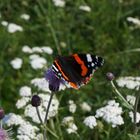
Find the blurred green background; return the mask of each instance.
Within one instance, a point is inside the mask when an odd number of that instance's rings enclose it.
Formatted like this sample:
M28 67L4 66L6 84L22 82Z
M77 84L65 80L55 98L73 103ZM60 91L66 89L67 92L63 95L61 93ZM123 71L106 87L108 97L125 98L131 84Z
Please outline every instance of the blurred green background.
M50 46L54 51L53 55L42 55L47 59L49 67L52 63L54 58L58 55L69 55L73 53L89 53L101 56L105 59L105 63L103 67L96 72L90 83L79 90L74 90L68 89L59 93L58 98L63 94L61 101L60 106L66 106L68 100L73 99L77 104L82 101L87 101L93 108L91 114L95 112L97 108L103 106L106 101L114 98L114 94L112 91L110 84L105 78L105 74L110 71L114 73L116 77L123 76L138 76L140 71L140 63L139 52L133 52L129 51L132 49L140 48L140 25L138 26L126 20L128 17L132 17L140 19L140 0L65 0L65 7L58 7L54 5L53 1L49 0L0 0L0 22L5 21L17 24L23 27L23 32L17 32L12 34L7 31L6 27L0 25L0 102L6 113L13 112L19 112L14 105L19 97L19 88L24 85L30 85L30 80L36 77L40 77L44 75L44 70L34 70L29 66L28 55L22 52L22 46L27 45L32 47L37 46ZM124 125L113 130L112 130L108 140L124 140L128 139L128 133L131 133L131 128L132 126L127 119ZM11 67L10 62L14 57L19 57L23 58L24 62L22 69L18 70L15 70ZM97 139L93 131L88 130L82 135L81 133L81 139L85 140ZM91 9L90 13L79 9L79 5L88 5ZM20 15L25 13L30 15L30 19L26 21L20 18ZM65 111L60 111L60 118L62 118L66 115L70 115ZM105 137L105 132L100 132L99 140L103 140ZM125 89L121 89L125 95L126 95L132 92ZM77 117L77 123L81 114L86 116L90 114L83 114L79 111ZM68 139L79 139L72 136ZM64 132L64 140L68 135ZM104 129L109 130L108 126L104 126ZM82 132L82 125L81 130Z

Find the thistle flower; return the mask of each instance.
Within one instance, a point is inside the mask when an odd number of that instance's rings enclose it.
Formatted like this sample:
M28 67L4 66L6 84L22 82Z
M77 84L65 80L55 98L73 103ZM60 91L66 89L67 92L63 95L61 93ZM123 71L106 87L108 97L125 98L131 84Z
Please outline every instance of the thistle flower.
M63 84L64 86L64 81L56 77L56 75L53 71L52 68L50 68L46 71L45 76L46 79L49 83L49 88L51 91L55 91L54 92L59 90L60 84Z
M9 140L9 138L8 131L7 131L2 128L0 128L0 140Z

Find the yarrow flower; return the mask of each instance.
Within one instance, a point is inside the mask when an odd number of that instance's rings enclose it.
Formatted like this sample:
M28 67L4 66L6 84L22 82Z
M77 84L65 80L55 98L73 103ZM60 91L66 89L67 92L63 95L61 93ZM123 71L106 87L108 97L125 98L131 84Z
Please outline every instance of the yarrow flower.
M131 95L127 95L127 97L126 98L129 103L134 106L135 105L136 97Z
M75 113L77 107L73 100L69 100L68 104L69 102L69 110L71 113Z
M84 124L90 128L91 129L92 129L97 125L96 118L93 116L89 116L84 119Z
M41 57L38 55L31 55L30 58L30 63L32 68L35 69L42 69L47 63L46 59L42 57Z
M25 45L22 47L22 51L25 53L31 54L32 53L46 53L50 55L54 52L53 51L51 47L47 46L44 46L40 47L42 46L38 47L33 47L31 48L27 45ZM29 57L31 58L35 58L33 57L31 56ZM37 57L35 57L36 58L39 56L37 55L36 54ZM34 56L34 55L33 54L33 56Z
M79 8L79 9L87 12L91 12L91 8L89 6L85 5L81 5Z
M30 19L30 15L27 14L23 14L19 17L25 20L29 20Z
M77 133L78 128L77 127L74 123L74 118L71 116L66 116L68 117L64 117L62 121L62 126L63 124L66 128L67 133L68 131L68 134L75 133Z
M115 126L120 125L124 124L124 123L123 119L121 115L123 112L122 113L122 109L123 108L119 107L119 103L116 103L115 100L110 100L106 106L102 107L101 108L96 110L96 114L95 117L97 118L101 117L102 118L107 122L112 124L112 127L117 127Z
M81 104L80 105L81 109L86 112L90 112L91 111L91 107L88 103L84 102Z
M23 62L21 58L16 58L14 59L10 62L10 63L14 69L19 69L23 66L22 65Z
M20 26L14 23L9 23L7 27L8 32L10 33L14 33L18 31L22 32L23 30L24 29Z
M127 21L131 22L131 23L135 24L135 25L140 27L140 19L132 17L127 17Z
M121 77L118 79L117 79L116 83L117 81L118 86L123 87L125 87L129 89L134 89L138 90L140 86L140 77L135 77L129 76L127 77Z
M63 0L52 0L55 6L58 7L64 7L65 5L65 1Z
M139 123L140 121L140 113L138 111L136 114L136 123ZM129 116L130 116L132 122L134 123L134 114L131 110L131 112L129 112Z

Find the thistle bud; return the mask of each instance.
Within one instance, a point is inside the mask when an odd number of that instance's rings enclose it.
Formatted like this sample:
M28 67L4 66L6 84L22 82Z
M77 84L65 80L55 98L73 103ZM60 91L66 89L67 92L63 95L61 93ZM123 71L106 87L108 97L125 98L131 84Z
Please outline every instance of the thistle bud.
M0 120L4 118L5 114L4 110L1 108L0 109Z
M111 81L114 80L115 77L113 73L109 72L106 74L106 76L107 80Z
M40 106L41 102L41 98L37 95L33 95L31 101L32 106L36 107Z

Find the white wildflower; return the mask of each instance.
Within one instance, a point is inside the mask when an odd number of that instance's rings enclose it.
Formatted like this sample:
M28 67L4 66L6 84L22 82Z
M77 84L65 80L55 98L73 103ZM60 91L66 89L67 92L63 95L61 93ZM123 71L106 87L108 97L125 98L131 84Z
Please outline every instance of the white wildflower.
M22 47L22 51L25 53L32 53L33 52L31 48L27 45L25 45Z
M52 0L55 6L58 7L64 7L65 5L65 1L63 0Z
M138 90L140 86L140 77L134 77L128 76L126 77L121 77L118 79L117 79L116 83L117 81L118 86L123 87L127 87L129 89L134 89Z
M21 99L17 100L16 105L17 108L19 109L24 107L30 100L30 98L28 97L22 97Z
M26 106L24 112L24 114L26 117L30 117L31 118L33 122L38 123L40 123L40 121L37 114L36 109L35 107L34 107L30 104ZM41 106L38 107L38 108L40 112L41 118L44 120L46 112L44 108Z
M29 136L25 135L18 135L16 136L18 140L31 140Z
M140 113L138 111L136 114L136 123L139 123L140 121ZM134 123L134 114L131 110L131 112L129 112L129 116L130 116L132 122Z
M9 34L10 33L14 33L18 31L21 31L19 32L23 31L23 28L20 26L14 23L9 23L7 27L8 29Z
M31 60L39 58L40 56L36 54L33 54L29 56L30 61Z
M14 69L19 69L23 66L22 65L23 62L21 58L16 58L14 59L10 62L10 63Z
M68 128L65 130L69 133L67 134L76 133L77 133L78 128L77 127L74 123L72 124L70 124Z
M77 133L78 128L77 127L74 123L74 118L71 116L66 116L68 117L64 117L62 121L62 123L66 128L66 132L67 130L68 134L75 133Z
M42 51L46 53L51 55L53 52L53 51L50 47L46 46L42 46L44 47L41 47Z
M4 26L8 26L8 22L7 21L3 21L0 23Z
M29 20L30 19L30 15L26 14L22 14L20 17L25 20Z
M44 78L35 78L31 80L31 84L32 84L40 90L44 91L45 92L50 92L49 87L49 85L46 79Z
M49 110L48 117L52 117L56 116L56 115L58 112L59 102L57 98L55 97L57 96L53 96L53 98L51 102ZM48 103L50 98L50 94L39 94L39 95L42 100L42 105L45 109L46 111L47 109Z
M132 17L127 17L127 21L128 21L138 26L140 26L140 19Z
M122 109L123 108L119 107L119 103L116 103L115 100L110 100L112 101L109 101L107 105L103 107L99 108L101 109L96 110L96 114L95 117L97 118L101 117L107 122L112 124L112 127L117 127L115 126L120 125L124 124L124 123L123 119L121 115L123 112L122 113Z
M79 9L84 11L89 12L91 11L91 8L89 6L85 5L81 5L79 8Z
M62 121L63 126L64 125L68 125L69 123L73 123L74 122L74 118L71 116L66 116L68 117L64 117Z
M86 112L90 112L91 111L91 107L88 103L84 102L81 104L80 105L81 109Z
M40 131L39 130L36 126L31 125L29 122L25 122L24 124L19 126L17 131L18 135L22 135L27 136L31 139L34 139L36 136L36 132Z
M41 47L33 47L32 49L33 53L42 53L43 52Z
M136 97L131 95L127 95L127 97L126 98L129 103L134 106L135 104Z
M69 110L71 113L75 113L77 107L73 100L69 100Z
M23 119L20 115L17 115L13 113L9 113L9 115L8 113L9 119L5 122L7 126L12 126L13 125L18 126L16 125L21 125L26 121L24 120Z
M21 97L22 95L23 97L26 96L27 96L27 97L32 95L31 88L28 86L25 86L21 87L19 91Z
M91 129L92 129L97 125L96 118L93 116L89 116L84 119L84 124L90 128Z
M31 55L30 58L30 63L33 69L42 69L47 63L46 59L37 55Z

